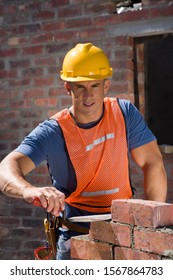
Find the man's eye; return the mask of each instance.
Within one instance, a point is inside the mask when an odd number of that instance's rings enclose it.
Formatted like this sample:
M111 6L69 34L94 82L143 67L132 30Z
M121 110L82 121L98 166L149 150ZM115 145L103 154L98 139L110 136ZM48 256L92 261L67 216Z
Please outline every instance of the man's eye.
M95 84L91 87L95 88L99 87L99 84Z

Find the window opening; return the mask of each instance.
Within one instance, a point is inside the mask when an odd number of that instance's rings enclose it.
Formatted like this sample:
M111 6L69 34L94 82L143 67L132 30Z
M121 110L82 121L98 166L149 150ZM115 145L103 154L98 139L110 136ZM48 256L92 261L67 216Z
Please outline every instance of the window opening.
M134 58L135 71L134 72L134 82L135 104L144 115L145 119L149 126L156 136L159 144L163 151L173 152L173 131L172 127L173 113L172 105L173 101L173 34L166 34L162 35L146 37L135 38Z

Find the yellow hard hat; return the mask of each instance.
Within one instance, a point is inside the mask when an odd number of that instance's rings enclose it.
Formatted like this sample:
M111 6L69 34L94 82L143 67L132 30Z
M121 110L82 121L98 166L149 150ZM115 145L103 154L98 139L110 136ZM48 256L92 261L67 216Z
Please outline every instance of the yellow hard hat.
M112 76L113 72L113 70L110 66L109 61L107 57L103 51L99 48L90 43L84 43L86 44L79 43L81 44L78 44L66 54L63 63L62 71L60 72L60 76L62 80L74 82L77 81L81 81L98 80L107 78Z

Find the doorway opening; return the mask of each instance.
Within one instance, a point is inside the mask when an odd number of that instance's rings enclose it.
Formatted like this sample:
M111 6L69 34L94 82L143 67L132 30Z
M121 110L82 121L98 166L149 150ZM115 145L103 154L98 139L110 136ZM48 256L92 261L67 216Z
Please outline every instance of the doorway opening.
M135 104L144 116L147 123L150 128L153 132L157 138L159 145L173 145L173 34L164 34L164 35L145 37L135 38L134 51L134 67L135 65L134 76Z

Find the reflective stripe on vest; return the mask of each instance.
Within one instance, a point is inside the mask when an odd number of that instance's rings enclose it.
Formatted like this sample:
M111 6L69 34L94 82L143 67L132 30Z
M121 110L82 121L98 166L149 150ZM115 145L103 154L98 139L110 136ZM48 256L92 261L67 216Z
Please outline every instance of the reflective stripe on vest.
M104 190L92 192L83 192L82 191L81 196L85 197L88 196L94 196L103 195L117 193L119 190L119 188L113 188L115 189L108 190Z
M70 195L66 200L67 203L78 208L89 211L102 213L110 211L112 200L117 199L132 198L132 192L129 177L129 170L128 151L126 135L126 128L124 118L116 98L104 98L104 105L105 108L103 117L97 125L89 129L83 129L78 127L67 109L63 110L52 117L57 120L62 130L70 159L72 163L76 174L77 184L76 190L70 194Z
M109 139L115 138L114 137L114 133L109 133L111 134L108 134L100 138L93 141L93 143L87 146L86 147L86 151L87 151L91 150L94 146L99 144Z

